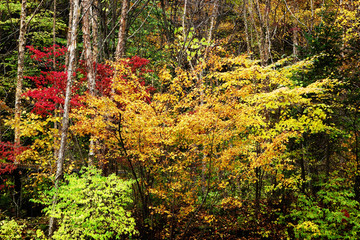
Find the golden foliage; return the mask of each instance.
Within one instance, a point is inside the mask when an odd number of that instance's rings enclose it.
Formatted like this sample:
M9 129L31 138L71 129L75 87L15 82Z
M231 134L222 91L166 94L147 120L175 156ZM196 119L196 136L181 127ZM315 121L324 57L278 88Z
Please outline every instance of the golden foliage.
M230 183L240 185L256 181L255 169L261 168L267 173L275 174L279 182L289 185L289 179L281 172L293 169L293 162L286 154L288 140L301 138L303 133L326 131L329 127L324 124L327 115L326 106L315 103L305 96L312 94L321 94L321 84L314 84L307 87L296 87L287 77L292 72L288 69L275 70L270 67L264 68L244 56L232 58L221 58L213 56L217 61L209 61L196 70L189 72L177 68L175 78L164 67L159 76L165 90L150 95L145 86L141 85L137 75L122 65L114 65L117 70L113 83L113 90L111 96L86 96L86 106L73 111L74 125L70 129L81 136L89 135L108 150L107 156L98 156L98 160L111 156L114 159L128 159L121 162L121 167L129 171L130 164L136 167L135 171L140 177L141 185L146 187L145 191L155 201L151 211L167 219L176 214L177 226L184 227L186 223L203 205L210 193L220 199L236 200L220 197L231 193L227 190ZM208 222L215 221L211 215L201 217ZM227 203L213 199L220 206ZM210 68L209 74L203 74ZM161 205L156 205L157 198Z

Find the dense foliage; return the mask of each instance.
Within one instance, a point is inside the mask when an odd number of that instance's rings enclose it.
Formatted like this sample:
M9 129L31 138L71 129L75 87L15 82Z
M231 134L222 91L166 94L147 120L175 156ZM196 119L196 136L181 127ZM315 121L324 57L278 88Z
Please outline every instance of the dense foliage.
M0 239L303 239L357 239L360 231L360 155L359 14L360 1L317 1L249 0L169 1L163 0L81 1L81 18L74 18L72 1L28 1L25 10L27 17L23 81L20 98L20 119L16 120L16 79L19 75L18 46L12 36L18 36L22 2L18 0L0 1L0 98ZM77 41L72 41L68 31L74 23L79 23ZM48 236L49 217L56 222L53 234ZM66 139L64 162L60 161L62 139ZM14 140L15 131L20 133L20 144ZM71 125L63 131L67 119ZM75 69L74 74L68 74L69 68ZM77 53L70 58L70 49ZM66 107L67 94L71 99Z
M131 213L126 208L131 204L130 191L131 182L120 179L113 174L107 177L101 176L101 171L90 168L80 172L80 178L77 174L67 175L65 178L66 184L55 190L55 189L45 194L44 204L49 206L44 209L47 215L52 215L59 219L59 227L52 237L56 239L121 239L121 236L130 236L136 233L135 228L135 220L131 217ZM52 197L58 194L58 202L54 208L52 205Z

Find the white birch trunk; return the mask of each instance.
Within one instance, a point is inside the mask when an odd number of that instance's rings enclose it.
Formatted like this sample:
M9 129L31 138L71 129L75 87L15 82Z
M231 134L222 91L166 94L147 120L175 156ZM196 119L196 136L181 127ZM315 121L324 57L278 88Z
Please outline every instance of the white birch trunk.
M95 96L96 92L95 73L94 62L93 45L91 41L90 22L91 15L90 14L92 11L91 1L87 0L83 0L82 2L83 16L82 21L83 19L83 24L82 28L83 32L84 54L87 72L88 86L89 91L90 95ZM90 142L88 159L89 165L93 165L95 152L95 147L94 142L91 138Z
M17 83L15 99L15 137L14 141L16 149L15 150L15 164L19 163L18 157L19 151L19 146L21 145L20 136L21 132L20 131L21 109L21 100L23 80L24 68L24 61L25 45L26 37L25 39L26 29L26 8L27 0L22 0L20 20L20 31L18 43L19 44L18 51L18 58L17 79Z
M67 72L67 84L62 123L60 146L56 166L55 185L56 190L63 175L63 168L65 156L65 150L66 146L68 129L69 125L69 113L70 107L71 93L75 63L76 48L77 30L80 12L79 0L74 0L72 9L74 13L70 13L72 16L72 20L70 38L68 44L68 52L69 58ZM55 219L51 216L49 224L49 236L53 235ZM53 200L53 206L55 206L57 202L57 196L55 193Z

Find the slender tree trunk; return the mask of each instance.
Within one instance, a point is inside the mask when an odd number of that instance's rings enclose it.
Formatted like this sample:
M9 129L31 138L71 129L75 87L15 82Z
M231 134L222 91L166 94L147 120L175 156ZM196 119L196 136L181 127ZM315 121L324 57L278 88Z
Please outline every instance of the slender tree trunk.
M256 25L255 27L259 33L258 46L259 44L259 52L262 65L265 65L266 60L267 61L266 57L265 44L265 38L264 33L265 33L264 29L264 25L263 16L261 13L260 4L258 0L257 0L255 1L254 1L256 9L257 17L259 23L257 27Z
M93 51L93 60L95 64L94 71L94 83L93 81L94 92L95 96L97 93L95 80L96 82L96 71L97 73L96 66L97 61L98 63L99 51L99 47L100 45L98 35L98 27L99 21L98 23L99 18L98 9L99 5L98 0L93 0L93 6L95 7L90 8L91 12L91 23L92 35L93 45L92 43ZM92 140L90 141L89 152L89 164L93 164L96 153L96 146L99 142Z
M303 153L300 158L300 162L301 176L302 182L301 186L301 190L304 194L305 192L306 174L305 166L304 153ZM304 149L303 151L305 151Z
M94 62L93 45L91 41L90 22L91 15L90 15L92 7L91 5L91 1L89 0L83 0L82 2L83 16L82 21L83 19L83 24L82 28L83 32L84 54L85 61L86 65L88 82L88 87L90 95L95 96L95 90L96 92L95 83L95 69ZM89 154L89 158L88 156L89 165L93 165L95 150L94 140L90 139Z
M297 61L298 59L298 28L295 20L293 23L293 51L294 61ZM295 10L297 13L297 5L295 5Z
M182 20L182 27L184 42L186 43L187 38L186 29L186 22L187 8L188 0L185 0L184 2L184 6Z
M360 181L359 160L359 132L357 128L356 121L355 119L359 118L355 112L355 116L353 124L353 129L355 137L355 144L354 151L356 164L354 180L354 184L355 200L358 200L356 201L360 202Z
M262 185L262 172L261 167L256 167L255 170L256 177L255 188L255 205L256 215L259 212L260 208L261 191Z
M187 55L187 50L189 46L188 39L187 40L188 35L187 24L187 16L188 0L185 0L184 3L182 19L182 23L183 41L183 45L181 51L179 51L178 56L178 61L179 65L185 64L184 63L184 61L187 61L190 66L192 71L194 71L194 67L191 61L192 60L188 60ZM185 59L187 60L184 60Z
M93 58L96 63L98 59L99 44L98 33L98 9L99 5L97 0L94 0L93 2L93 6L95 6L91 8L91 17L92 15L91 22L92 35L93 43Z
M293 26L293 52L294 60L296 61L298 58L298 30L295 24Z
M95 72L94 63L93 46L91 39L90 24L90 20L91 4L90 0L83 0L82 3L83 14L82 21L83 19L83 24L82 29L83 33L84 55L87 72L88 84L88 88L91 95L95 95Z
M21 115L21 99L23 82L24 68L24 57L25 51L26 33L27 27L30 22L35 15L44 0L42 0L38 6L30 17L26 23L26 10L27 0L22 0L21 3L20 26L19 36L18 43L19 44L18 49L18 57L17 80L17 84L15 98L15 132L14 143L15 147L14 151L15 159L14 164L17 165L20 163L18 157L20 153L21 139L20 137L21 133L20 129ZM21 189L22 191L21 182L21 175L19 170L16 170L15 179L15 187L14 200L16 207L17 215L18 217L20 212L21 206L21 194L22 196Z
M256 23L254 10L254 6L253 2L255 2L251 0L251 1L247 2L249 3L248 7L248 11L249 15L253 28L254 31L250 31L252 32L250 33L254 32L255 34L255 41L258 42L258 46L260 57L261 55L261 42L260 37L261 39L259 32L260 32ZM253 35L251 34L252 39L251 37L251 42L253 42Z
M15 99L15 137L14 141L15 145L15 164L19 163L18 157L19 153L19 146L21 145L20 136L21 132L20 131L21 107L21 100L23 80L24 68L24 57L25 49L26 35L25 37L26 31L26 8L27 0L22 0L21 8L20 23L20 30L18 42L19 45L18 50L18 58L17 79L17 83Z
M71 31L71 35L70 39L68 52L69 54L69 60L67 74L67 83L65 101L64 106L64 110L62 123L62 127L60 147L59 154L57 162L57 171L55 179L58 182L61 178L63 174L63 168L65 148L66 146L67 135L69 124L69 113L70 107L71 93L73 78L73 74L75 71L74 67L75 63L76 47L77 29L79 17L79 11L80 7L79 4L79 0L73 0L74 7L73 11L74 11Z
M267 56L267 60L271 59L271 63L273 63L273 61L271 51L271 46L272 46L271 42L270 25L270 18L271 4L271 0L267 0L266 2L265 15L265 49Z
M162 19L164 26L165 33L166 39L167 44L170 44L173 40L172 33L171 35L171 30L169 26L167 16L166 18L166 13L165 4L164 0L160 0L162 13Z
M264 14L262 14L259 1L257 0L255 1L254 1L256 9L258 24L258 26L254 25L255 29L258 33L259 39L258 37L259 52L262 65L265 66L271 56L271 43L270 39L269 20L269 16L271 8L271 0L267 0L266 3Z
M71 36L72 23L74 11L73 10L74 4L74 0L69 0L70 7L69 16L69 21L68 25L69 25L68 29L67 38L67 49L69 49L70 40ZM65 66L68 67L69 59L69 50L65 57Z
M55 179L55 189L57 190L61 179L63 175L63 168L65 156L65 150L66 146L68 129L69 125L69 116L71 93L72 86L75 61L77 32L77 30L80 12L79 0L72 0L73 7L72 8L73 13L70 13L72 19L70 38L68 44L68 51L69 59L67 71L67 84L62 123L60 147L56 166L57 164ZM51 216L49 224L49 236L53 235L55 219ZM57 196L55 193L53 200L53 206L55 206L57 202Z
M125 53L126 35L126 31L127 19L128 15L127 13L129 4L129 0L123 0L122 5L120 22L120 26L119 30L117 48L116 46L115 60L118 60L123 57Z
M325 174L326 181L328 181L330 176L331 170L331 141L328 135L326 135L326 140L325 138L326 143L325 164Z
M205 57L205 61L207 56L207 55L210 43L211 43L215 26L217 15L218 17L218 14L219 0L215 0L214 2L212 14L210 20L210 24L208 36L207 40L208 46L206 48Z
M56 37L56 7L57 1L55 0L53 2L53 49L54 53L53 58L53 68L55 72L56 70L56 58L55 53Z
M112 29L116 28L117 21L118 17L118 0L112 0L111 5L112 11L111 15L110 35L109 33L110 44L111 48L109 50L114 53L116 50L116 40L115 31L112 31ZM110 0L109 3L110 5Z
M14 188L13 201L15 205L16 211L16 217L20 217L20 213L22 202L22 191L21 170L19 169L15 169L14 174Z
M260 204L262 185L262 171L261 166L259 166L255 168L256 181L255 184L255 210L256 216L259 212L260 208ZM260 143L258 141L256 144L256 154L257 158L259 158L261 151Z
M205 52L204 59L206 62L209 49L209 46L212 40L213 30L214 32L215 23L218 13L218 6L219 0L215 0L214 2L212 15L211 16L209 30L207 40L208 45L207 46ZM202 161L202 187L203 193L206 193L206 172L207 168L206 159L206 155L204 155ZM203 86L203 70L202 70L199 75L199 82L200 88L203 89L202 84ZM201 89L200 94L200 105L202 106L204 103L204 93ZM205 66L203 66L204 70Z
M244 0L243 5L243 18L245 29L244 28L245 33L245 37L247 50L247 53L250 57L251 51L251 45L249 37L248 21L247 16L247 0Z
M56 46L56 8L57 2L58 1L54 0L53 5L53 49L54 53L53 58L53 70L56 71L56 56L55 52ZM58 134L54 139L54 158L55 160L58 156L58 147L59 143ZM57 129L59 128L59 124L56 120L54 123L54 128ZM55 115L57 117L59 113L56 110ZM56 106L56 109L58 109L58 106ZM52 168L51 171L52 173Z
M311 34L313 30L314 20L315 15L314 6L314 1L312 0L310 0L311 12L310 28L310 32Z

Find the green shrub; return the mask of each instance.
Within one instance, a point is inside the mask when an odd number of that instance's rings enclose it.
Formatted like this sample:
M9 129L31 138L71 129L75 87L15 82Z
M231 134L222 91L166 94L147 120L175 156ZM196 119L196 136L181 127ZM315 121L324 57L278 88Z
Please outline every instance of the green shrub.
M337 178L322 185L322 189L317 193L315 197L308 197L304 195L299 195L296 205L290 214L290 216L296 224L290 224L293 228L296 239L358 239L360 232L360 218L359 203L353 199L354 197L354 193L348 189L344 189L342 185L344 180L339 178Z
M107 177L101 176L100 171L93 168L89 168L81 172L81 177L75 174L65 176L66 185L60 186L57 193L58 200L56 206L51 206L51 199L55 192L54 188L50 193L47 202L48 206L45 210L48 215L57 218L59 227L52 237L55 239L117 239L125 235L130 236L137 233L135 229L135 220L131 216L131 212L125 209L132 201L130 197L131 185L131 181L125 181L114 175Z
M27 226L24 224L18 224L15 220L11 219L13 220L2 220L0 223L0 239L6 240L21 239L22 239L22 233L24 229Z

